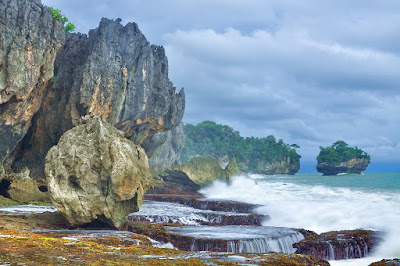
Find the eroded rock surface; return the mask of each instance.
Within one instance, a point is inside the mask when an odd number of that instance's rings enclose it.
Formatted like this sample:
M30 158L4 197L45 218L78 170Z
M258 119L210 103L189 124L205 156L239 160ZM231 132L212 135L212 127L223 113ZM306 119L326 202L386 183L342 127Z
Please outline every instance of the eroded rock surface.
M40 107L43 97L46 85L53 75L54 63L57 53L61 48L65 40L65 32L62 23L53 19L50 9L42 5L40 0L1 0L0 5L0 180L5 177L9 179L6 175L9 171L20 147L20 143L29 130L32 118Z
M337 165L326 163L318 163L317 166L317 171L322 173L325 175L336 175L340 173L352 173L359 174L367 168L370 162L370 158L354 158L352 159L347 161L339 164Z
M128 214L137 211L142 203L144 193L149 186L151 177L147 156L141 147L123 137L123 133L117 130L104 120L98 117L90 118L86 117L82 124L68 131L62 136L58 145L52 148L46 157L46 172L47 182L53 204L61 211L71 225L75 226L85 224L97 219L102 220L117 227L123 222Z
M19 75L24 75L27 84L22 84L22 78L10 76L7 80L20 80L17 85L0 85L1 96L0 101L0 174L4 165L10 174L29 171L28 175L38 187L45 185L45 175L44 171L45 157L50 148L58 143L61 136L68 130L79 124L80 117L87 115L99 116L123 132L125 137L144 148L147 155L151 156L157 148L168 139L168 134L161 133L173 129L180 124L184 112L185 98L183 89L178 93L168 77L168 61L163 47L150 44L135 23L129 23L125 26L120 25L120 20L102 19L98 28L90 31L89 35L69 34L66 39L62 26L53 21L48 22L47 18L52 19L50 10L41 6L40 1L16 1L8 0L0 4L6 6L10 2L21 8L21 16L27 16L26 20L22 19L13 24L7 16L7 29L26 42L18 52L19 59L9 55L8 61L13 60L12 64L21 65L21 60L25 58L29 64L33 60L32 67L18 70ZM16 71L5 58L1 62L3 74ZM40 21L44 21L42 26L38 26L40 35L28 30ZM35 52L36 43L45 45L39 52ZM57 42L59 28L64 35L59 38L63 42ZM19 27L24 28L28 27L27 31L20 32ZM53 75L53 65L55 80L48 81ZM21 101L23 106L12 107ZM31 15L41 11L42 15ZM32 50L29 45L30 40L33 44ZM39 68L39 76L30 73L36 73ZM10 49L10 45L1 49ZM1 37L6 36L1 30ZM29 21L35 19L34 24Z

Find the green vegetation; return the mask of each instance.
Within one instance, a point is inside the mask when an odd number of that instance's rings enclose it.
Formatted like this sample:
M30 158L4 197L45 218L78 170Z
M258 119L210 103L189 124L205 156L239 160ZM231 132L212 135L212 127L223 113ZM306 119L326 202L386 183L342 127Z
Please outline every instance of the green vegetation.
M61 10L57 9L53 8L55 7L50 7L51 10L53 14L53 18L59 21L62 21L64 24L67 23L64 27L66 33L72 33L75 29L75 25L70 22L69 22L68 18L62 15Z
M211 121L204 121L196 125L187 124L184 129L185 133L185 146L183 150L181 158L182 162L186 162L192 157L198 155L205 156L209 155L218 158L222 158L227 155L230 158L236 158L237 163L240 168L247 166L249 171L258 169L258 162L271 163L283 160L289 156L292 164L299 164L301 156L295 150L300 147L295 144L289 145L284 143L281 138L278 142L273 135L261 138L249 137L245 138L240 136L239 132L226 125L221 125Z
M320 152L317 158L318 163L326 163L336 165L354 158L366 158L370 159L370 157L367 153L360 149L356 147L349 147L347 143L341 140L335 142L332 146L325 147L320 147Z
M130 67L129 71L130 70L132 72L134 72L135 68L134 67Z
M56 76L53 76L50 80L51 83L54 83L56 80Z

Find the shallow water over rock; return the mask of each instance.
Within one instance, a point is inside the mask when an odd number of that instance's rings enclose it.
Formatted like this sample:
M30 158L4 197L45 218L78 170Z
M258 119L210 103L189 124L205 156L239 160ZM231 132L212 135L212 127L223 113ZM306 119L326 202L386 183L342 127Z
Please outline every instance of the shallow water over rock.
M147 221L151 223L174 223L184 225L261 225L261 221L266 217L261 215L245 213L241 213L217 211L196 209L177 203L150 201L144 201L144 202L139 211L129 215L128 219L132 221Z
M11 213L19 213L23 214L30 213L37 213L52 212L56 212L57 210L58 209L53 206L47 206L29 205L16 205L14 206L0 207L0 212Z
M194 239L191 247L191 251L225 250L229 252L239 253L244 252L258 253L269 252L280 252L291 253L296 251L292 246L295 243L300 241L305 238L302 234L295 230L287 228L258 226L226 226L222 227L202 226L198 227L190 226L184 227L168 227L169 231L176 234L193 237Z

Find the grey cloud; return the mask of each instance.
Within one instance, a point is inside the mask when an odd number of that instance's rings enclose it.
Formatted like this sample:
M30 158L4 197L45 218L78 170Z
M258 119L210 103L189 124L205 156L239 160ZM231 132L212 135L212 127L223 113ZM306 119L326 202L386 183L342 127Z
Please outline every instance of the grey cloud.
M400 38L400 2L396 0L381 1L309 0L303 1L281 0L251 0L247 1L231 0L214 1L210 0L192 1L181 0L161 1L118 0L110 1L43 0L44 3L59 8L76 24L79 31L86 32L91 28L97 27L101 17L122 18L123 23L135 21L151 43L165 45L169 61L169 71L171 79L177 87L185 87L187 101L184 119L185 123L196 123L206 119L228 124L246 136L265 136L270 134L301 146L300 152L305 162L314 162L320 146L328 146L339 138L365 149L377 161L387 160L400 162L400 138L398 134L400 122L400 49L398 45Z

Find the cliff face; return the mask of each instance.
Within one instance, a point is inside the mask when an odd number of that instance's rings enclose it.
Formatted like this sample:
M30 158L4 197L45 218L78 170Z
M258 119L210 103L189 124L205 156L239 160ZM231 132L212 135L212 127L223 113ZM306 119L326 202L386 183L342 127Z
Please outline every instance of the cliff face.
M279 161L273 162L258 161L257 164L257 170L255 171L250 171L260 174L268 175L281 174L286 174L293 175L298 172L300 168L300 164L298 163L291 162L290 157L288 156L283 159ZM246 164L242 164L238 166L240 170L245 172L249 172L248 167L248 163Z
M160 146L154 152L149 160L150 167L156 170L161 170L167 167L178 165L182 149L183 149L185 140L183 123L180 123L177 127L172 130L155 134L152 138L157 142L159 138L165 138L165 142Z
M80 34L70 34L58 55L55 64L55 71L56 81L48 85L41 108L33 120L33 125L28 134L23 141L25 145L20 152L18 160L14 164L20 168L28 166L31 170L30 176L37 180L43 180L44 159L49 149L56 144L63 133L79 124L79 117L86 115L94 115L102 118L125 133L125 137L144 148L147 154L151 156L155 149L167 139L154 137L157 133L173 129L180 123L183 115L185 102L183 89L176 95L173 85L168 78L168 62L163 47L151 45L139 30L137 24L129 23L124 27L117 21L102 19L98 28L89 32L89 36Z
M39 0L1 0L0 5L0 181L5 171L8 171L16 155L16 150L20 149L20 144L31 125L32 118L40 107L47 82L53 75L54 63L57 53L63 45L65 38L65 32L62 23L52 18L52 13L48 7L44 7Z
M203 157L199 156L193 158L188 162L182 165L172 168L175 170L182 172L188 176L192 181L201 186L205 186L211 184L215 180L219 178L225 180L229 180L232 176L240 173L234 158L227 166L224 170L220 165L219 160L208 156Z
M338 165L336 165L325 163L318 163L316 169L317 167L317 171L322 173L325 175L336 175L340 173L352 173L359 174L367 168L370 162L370 158L354 158L350 160L349 160Z
M126 138L143 147L148 157L169 138L165 135L159 137L160 132L171 130L180 124L184 112L185 100L183 89L177 94L168 76L168 61L163 47L150 44L134 22L122 27L119 20L102 19L98 28L90 31L89 35L69 34L66 39L62 23L53 19L50 9L42 6L39 0L7 0L0 2L0 35L1 39L0 74L0 177L12 181L11 187L21 188L15 184L19 179L23 185L27 179L37 186L45 186L44 162L48 150L55 145L66 131L78 125L81 117L87 115L99 116L124 133ZM55 80L50 81L54 74Z

